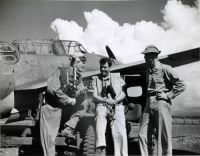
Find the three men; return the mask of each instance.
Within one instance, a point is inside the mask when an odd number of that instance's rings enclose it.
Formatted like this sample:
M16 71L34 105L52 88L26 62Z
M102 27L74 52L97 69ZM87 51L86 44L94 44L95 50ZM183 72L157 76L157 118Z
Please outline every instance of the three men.
M71 67L67 68L62 67L58 68L48 80L47 86L47 90L45 96L45 101L41 109L40 128L40 132L41 142L43 150L45 156L55 156L55 140L59 130L60 126L62 111L65 107L66 106L74 106L77 102L78 96L83 97L82 93L84 93L85 89L81 77L81 73L83 72L85 64L85 57L80 55L81 56L75 57L73 58L71 62Z
M160 52L158 48L154 46L147 46L144 52L147 69L146 73L147 91L147 96L146 105L140 121L139 141L140 149L142 156L146 156L152 154L152 135L155 134L158 142L158 155L172 155L172 151L171 130L172 126L171 111L171 100L184 91L185 85L183 82L172 69L171 67L160 63L157 58ZM102 58L100 61L100 70L101 74L99 76L93 77L92 85L94 90L93 95L94 100L97 104L96 111L96 155L105 154L106 143L105 134L108 117L111 121L110 123L114 145L114 156L128 156L127 137L123 102L125 95L123 89L125 82L121 79L119 75L110 73L110 68L112 64L111 60L107 58ZM77 57L71 63L72 67L76 61L76 73L73 68L59 68L48 80L48 85L45 97L46 102L42 107L41 113L40 126L41 141L44 153L45 156L55 156L55 148L54 143L60 126L61 114L63 108L67 105L73 106L77 103L78 97L82 98L86 89L83 84L81 78L81 74L83 71L85 59L84 57ZM66 127L62 132L63 135L68 136L72 135L74 129L80 118L80 112L76 112L65 125ZM76 87L75 93L71 88L75 85Z
M107 117L109 116L111 120L110 124L112 132L112 134L114 145L114 155L117 156L128 156L127 143L127 138L125 122L125 117L124 110L123 101L125 97L125 94L123 90L125 83L121 78L120 76L116 77L110 73L110 68L112 64L111 60L108 58L102 58L100 61L100 70L101 74L97 77L93 77L93 81L92 84L94 91L93 93L94 101L97 104L96 109L96 155L104 155L105 153L106 143L105 134L107 123Z
M160 63L157 58L160 51L156 46L152 45L147 46L143 52L147 67L146 76L147 88L147 92L146 105L140 121L139 138L139 143L140 147L141 155L144 156L152 155L153 150L152 149L152 135L155 134L157 138L157 155L159 156L163 155L170 156L172 155L172 129L171 104L172 106L171 100L185 90L185 85L184 83L170 66Z

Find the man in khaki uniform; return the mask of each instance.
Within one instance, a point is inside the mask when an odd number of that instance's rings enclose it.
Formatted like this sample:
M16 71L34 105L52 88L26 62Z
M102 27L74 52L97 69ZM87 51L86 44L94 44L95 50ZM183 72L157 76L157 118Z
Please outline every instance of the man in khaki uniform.
M147 89L147 96L146 103L143 114L142 114L140 122L139 137L139 143L140 147L141 155L144 156L152 155L153 152L152 147L152 134L155 133L157 140L157 152L158 156L162 156L163 155L168 156L172 156L172 124L171 109L172 105L171 100L185 90L185 85L184 83L170 66L160 63L157 58L160 51L157 47L153 45L148 45L143 52L147 67L146 75Z
M55 156L55 140L58 133L60 127L60 123L62 114L62 110L67 106L73 106L77 103L77 99L78 95L82 97L81 93L85 91L85 88L82 81L81 74L84 70L85 63L85 59L84 55L79 57L75 57L73 58L71 63L71 67L67 68L61 67L56 70L48 80L47 86L47 90L45 96L45 101L42 107L41 106L40 128L40 132L41 142L43 150L44 156ZM78 122L77 117L75 120ZM73 76L76 74L76 77Z
M96 110L96 156L101 156L105 155L106 142L105 135L108 117L110 117L111 121L110 126L111 126L113 142L114 142L114 156L128 156L127 138L125 122L125 115L124 110L123 101L125 97L125 94L123 90L123 87L125 84L124 80L119 76L121 75L116 76L116 75L110 73L110 68L112 64L111 60L107 58L102 58L100 61L100 69L101 73L99 76L93 77L93 81L92 84L94 91L93 93L94 101L97 105ZM109 113L112 112L111 114Z

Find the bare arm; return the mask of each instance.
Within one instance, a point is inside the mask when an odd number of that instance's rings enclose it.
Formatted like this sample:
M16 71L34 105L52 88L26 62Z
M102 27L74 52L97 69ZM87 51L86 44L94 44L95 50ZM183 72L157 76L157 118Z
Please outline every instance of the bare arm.
M123 90L120 92L120 94L114 99L118 102L116 103L121 103L124 99L126 96Z

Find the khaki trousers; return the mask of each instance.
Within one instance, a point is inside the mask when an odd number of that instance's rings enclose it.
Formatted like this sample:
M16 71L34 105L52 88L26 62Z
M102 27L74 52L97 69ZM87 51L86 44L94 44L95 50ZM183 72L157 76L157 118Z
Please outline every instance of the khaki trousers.
M158 156L162 156L163 155L168 156L172 156L172 125L171 108L171 104L163 100L156 100L156 96L152 96L147 99L147 102L143 113L141 117L140 123L139 136L139 143L141 154L142 156L146 156L151 155L156 152ZM152 137L153 133L155 135L157 142L157 151L153 151L152 146Z
M112 136L114 144L114 156L128 156L127 137L127 135L125 121L124 106L122 105L118 105L117 107L116 105L114 119L111 123ZM106 106L102 104L98 104L96 110L96 147L106 146L105 131L106 131L107 121L108 110Z
M60 125L61 115L62 110L59 108L55 108L47 104L41 107L40 124L40 137L43 150L44 156L55 156L55 140L59 130Z

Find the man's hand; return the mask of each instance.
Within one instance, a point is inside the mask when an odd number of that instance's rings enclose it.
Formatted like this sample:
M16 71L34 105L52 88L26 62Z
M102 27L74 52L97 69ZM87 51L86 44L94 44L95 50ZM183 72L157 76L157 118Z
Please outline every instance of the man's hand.
M169 100L169 99L166 93L162 92L161 92L157 93L156 99L157 98L159 100L165 100L165 101Z
M85 95L85 94L87 91L88 90L87 87L84 87L82 88L77 92L76 97L79 96Z
M69 104L73 106L76 104L76 99L74 98L69 98Z
M84 86L80 91L80 94L85 94L87 91L88 90L87 87Z
M106 103L112 106L117 104L117 101L113 99L106 99Z

